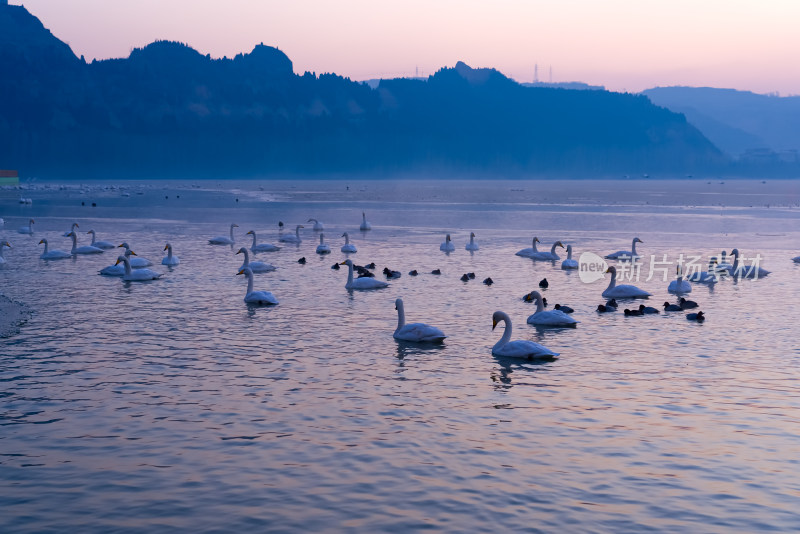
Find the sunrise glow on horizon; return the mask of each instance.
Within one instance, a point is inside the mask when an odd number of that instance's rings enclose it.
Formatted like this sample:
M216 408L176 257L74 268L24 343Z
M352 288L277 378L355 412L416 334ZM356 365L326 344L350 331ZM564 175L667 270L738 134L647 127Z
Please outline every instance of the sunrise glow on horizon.
M493 67L521 82L532 82L537 64L539 81L556 81L581 81L615 90L637 91L656 86L680 85L726 87L763 93L800 94L800 76L793 67L800 58L800 36L794 27L800 18L800 3L787 1L751 2L723 0L655 2L569 0L561 2L511 0L489 3L471 0L409 1L399 5L365 0L284 2L187 0L112 2L97 0L26 0L23 5L59 38L87 60L126 57L132 49L160 39L181 41L212 57L234 56L262 43L282 49L293 62L295 72L332 72L358 80L386 77L429 75L460 60L474 67Z

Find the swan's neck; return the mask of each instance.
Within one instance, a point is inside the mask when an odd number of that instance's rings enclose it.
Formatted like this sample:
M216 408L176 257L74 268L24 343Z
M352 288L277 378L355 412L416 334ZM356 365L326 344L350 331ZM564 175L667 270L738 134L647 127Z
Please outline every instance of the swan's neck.
M0 245L0 258L4 258L4 253L5 245ZM47 252L47 247L46 245L45 252Z
M538 252L536 242L536 238L534 238L532 242L532 249L534 253Z
M247 280L248 278L247 294L253 292L254 288L254 283L253 276L252 272L246 272Z
M637 241L634 239L632 243L632 249L631 247L632 256L636 256L637 254L636 249L636 245Z
M568 258L566 259L572 260L572 247L570 244L567 248L567 249Z
M243 268L248 266L249 264L249 251L248 253L247 249L243 249L244 259Z
M255 247L257 241L256 234L257 233L253 232L252 237L253 241L252 242L252 246Z
M91 233L92 235L92 240L91 245L94 246L96 242L96 236L95 232L92 231Z
M473 245L474 243L474 237L472 234L470 237L470 245Z
M405 320L404 307L402 303L398 303L397 307L398 315L398 323L397 327L396 332L400 330L405 324Z
M296 236L299 240L300 237L299 234L299 229L300 231L299 225L296 229Z
M167 248L168 254L168 259L172 259L173 255L173 250L171 245L170 244Z
M499 341L495 344L494 349L496 350L504 346L510 341L512 333L512 326L510 321L507 316L502 319L505 325L504 333L503 334Z
M46 241L44 241L45 246L44 253L45 254L47 254L49 249L48 248L48 242ZM0 247L0 257L2 257L2 247Z
M348 263L348 275L347 284L348 286L352 284L353 282L353 271L354 271L352 263Z
M320 245L324 244L324 234L320 234Z
M536 313L538 313L544 311L544 309L543 302L541 297L537 297L536 301L537 305Z
M349 239L349 235L347 234L345 234L346 245L349 245L350 243Z
M551 248L551 254L554 255L556 250L557 244L554 243L552 247Z
M612 274L611 279L606 291L610 290L614 288L616 284L616 275L617 277L616 271L612 271L611 276Z
M732 270L735 274L736 273L739 263L739 257L738 250L736 253L732 254L734 258L734 261L732 266Z
M73 232L73 235L71 236L73 244L72 249L73 254L76 251L77 247L77 239L76 234L75 236Z
M132 271L131 272L131 267L129 259L126 257L123 263L124 265L124 269L125 275L130 275Z
M233 242L234 240L234 228L233 224L230 228L230 238Z

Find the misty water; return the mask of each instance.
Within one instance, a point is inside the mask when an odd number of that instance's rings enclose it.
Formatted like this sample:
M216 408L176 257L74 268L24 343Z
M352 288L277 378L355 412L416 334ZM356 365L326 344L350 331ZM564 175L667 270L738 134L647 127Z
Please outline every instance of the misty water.
M31 316L9 337L0 340L0 503L3 531L389 531L442 530L446 531L639 532L645 530L711 532L797 531L800 527L800 424L798 308L800 238L800 188L795 181L717 181L367 181L127 182L111 188L99 183L54 185L0 190L0 239L10 241L0 273L0 293L28 307ZM721 282L711 289L696 283L690 296L709 317L703 324L687 321L683 312L640 317L595 313L608 280L586 283L554 262L535 262L514 255L536 235L545 251L559 238L581 252L607 253L629 248L634 235L642 238L643 277L635 284L653 293L648 305L674 302L661 273L646 281L652 257L674 261L681 254L707 256L735 248L773 272L765 279ZM97 274L123 250L59 261L40 261L44 236L53 248L69 250L72 242L61 235L78 221L80 244L89 244L88 229L116 244L126 241L164 277L153 282L131 283ZM255 258L276 265L276 272L255 275L255 289L271 290L281 303L274 307L248 307L243 301L247 281L235 274L243 259L229 247L206 244L236 222L236 248L251 245L247 230L256 230L260 242L278 243L280 219L289 231L303 223L302 242ZM498 359L490 353L503 328L491 329L494 310L505 310L513 319L513 338L537 341L562 354L557 361L540 363ZM402 272L387 290L347 292L345 271L330 268L342 259L343 230L358 248L354 262ZM525 323L535 307L521 299L546 277L548 302L572 305L578 328L541 330ZM434 324L449 336L440 348L401 344L393 339L396 297L403 297L408 321ZM333 254L319 257L310 217L322 220ZM173 244L180 266L160 266L165 242ZM438 249L449 231L457 249L447 256ZM472 230L481 249L473 254L463 250ZM33 236L16 233L31 218L36 219ZM374 229L359 233L362 209Z

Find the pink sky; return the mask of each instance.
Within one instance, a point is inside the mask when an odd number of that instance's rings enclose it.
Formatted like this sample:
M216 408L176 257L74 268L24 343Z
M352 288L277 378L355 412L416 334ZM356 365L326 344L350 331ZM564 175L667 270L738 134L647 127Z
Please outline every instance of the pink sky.
M159 39L184 41L202 53L220 57L249 51L259 42L280 48L293 60L295 71L333 72L356 79L415 75L416 68L425 76L461 60L475 67L493 67L520 81L532 81L537 62L540 80L547 81L551 65L554 81L583 81L617 90L638 91L652 86L681 85L728 87L765 93L800 94L800 30L800 2L793 0L764 0L760 2L736 0L494 0L410 0L387 2L380 0L141 0L122 2L115 0L28 0L23 4L59 38L69 43L75 53L88 58L126 57L132 49Z

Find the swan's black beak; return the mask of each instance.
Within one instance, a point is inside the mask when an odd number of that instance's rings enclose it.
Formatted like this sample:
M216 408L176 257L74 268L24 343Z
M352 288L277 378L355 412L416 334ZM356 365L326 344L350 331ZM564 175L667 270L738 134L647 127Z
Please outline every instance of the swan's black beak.
M492 325L492 329L493 331L496 327L498 323L496 320L493 320Z
M244 274L244 270L243 269L238 272L237 271L237 275L240 275Z
M133 251L131 250L131 255L138 255Z
M344 261L339 264L340 265L346 265L346 261Z
M122 261L118 259L115 264L116 265L117 265Z

